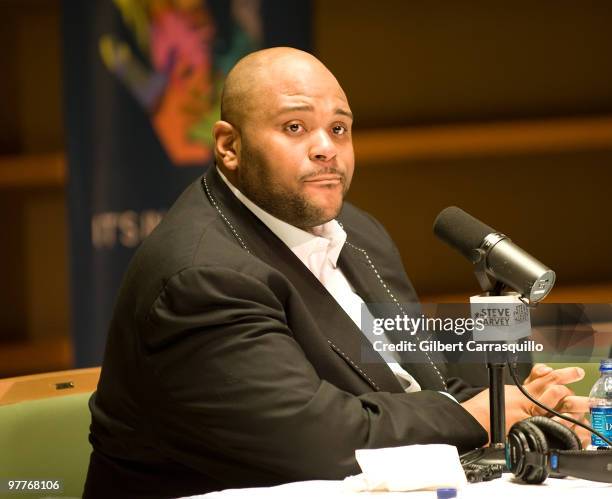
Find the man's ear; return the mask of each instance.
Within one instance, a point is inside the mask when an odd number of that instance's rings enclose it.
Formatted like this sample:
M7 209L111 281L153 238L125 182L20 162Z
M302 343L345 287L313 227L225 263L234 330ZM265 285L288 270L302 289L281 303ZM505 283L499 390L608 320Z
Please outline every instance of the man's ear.
M240 142L240 136L237 129L232 125L225 121L217 121L213 127L213 135L215 143L215 155L218 163L220 163L226 168L231 171L237 170L239 164Z

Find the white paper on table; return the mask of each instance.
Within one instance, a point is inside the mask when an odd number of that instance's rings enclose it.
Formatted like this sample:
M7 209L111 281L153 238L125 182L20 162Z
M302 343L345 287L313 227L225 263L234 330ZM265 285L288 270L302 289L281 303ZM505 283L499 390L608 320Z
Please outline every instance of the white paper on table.
M405 491L448 487L461 488L468 483L461 465L456 447L445 444L431 444L375 449L361 449L354 452L363 474L345 478L344 483L349 490L356 491Z

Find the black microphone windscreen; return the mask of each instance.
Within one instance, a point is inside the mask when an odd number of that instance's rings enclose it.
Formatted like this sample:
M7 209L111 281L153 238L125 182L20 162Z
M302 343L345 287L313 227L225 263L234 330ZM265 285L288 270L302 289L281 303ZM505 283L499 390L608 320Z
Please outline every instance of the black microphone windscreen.
M467 258L471 261L473 256L472 252L481 245L482 241L489 234L497 231L470 215L461 209L455 206L450 206L441 211L436 218L433 228L435 235L440 239L463 254Z

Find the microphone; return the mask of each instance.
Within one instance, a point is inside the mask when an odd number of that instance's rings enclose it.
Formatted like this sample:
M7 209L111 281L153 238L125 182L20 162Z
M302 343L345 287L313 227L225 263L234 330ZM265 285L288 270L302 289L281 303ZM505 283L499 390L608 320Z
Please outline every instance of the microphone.
M436 236L450 246L461 253L476 266L476 276L484 291L491 291L499 282L517 291L528 304L535 304L545 298L553 287L556 277L553 271L516 245L506 236L455 206L445 208L439 213L434 223L433 229Z

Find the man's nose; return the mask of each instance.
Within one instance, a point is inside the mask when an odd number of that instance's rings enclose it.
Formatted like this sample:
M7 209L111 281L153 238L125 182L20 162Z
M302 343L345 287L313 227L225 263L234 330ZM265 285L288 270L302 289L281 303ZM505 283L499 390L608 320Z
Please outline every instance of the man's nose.
M312 144L310 148L309 155L311 161L329 161L335 157L337 153L337 150L333 140L326 130L320 129L312 135Z

